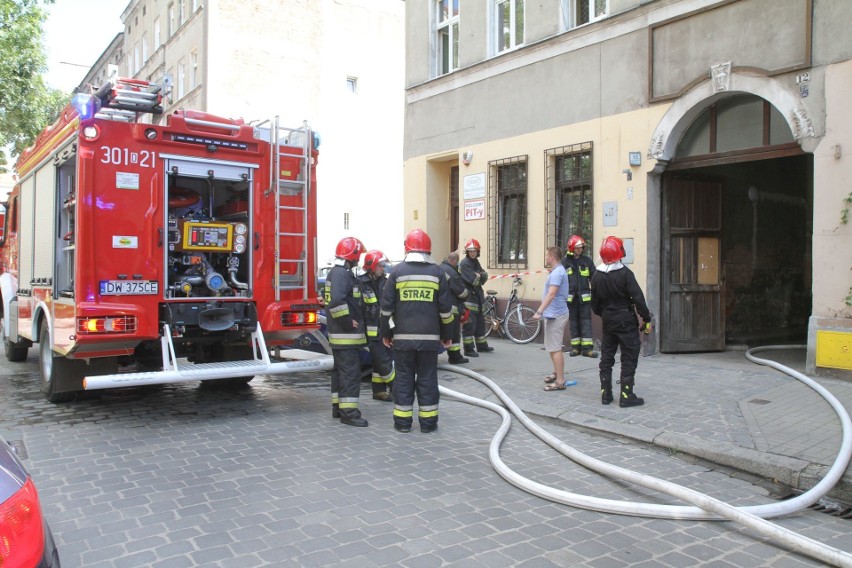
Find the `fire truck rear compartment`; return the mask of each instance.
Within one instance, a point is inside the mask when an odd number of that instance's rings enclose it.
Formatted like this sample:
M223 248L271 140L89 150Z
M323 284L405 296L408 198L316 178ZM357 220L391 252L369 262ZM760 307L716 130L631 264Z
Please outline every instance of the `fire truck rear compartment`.
M251 297L251 259L249 242L253 228L250 214L251 186L247 172L239 175L238 179L221 179L215 177L215 169L210 168L208 177L181 175L179 166L173 166L168 179L167 204L167 237L165 299L200 298Z

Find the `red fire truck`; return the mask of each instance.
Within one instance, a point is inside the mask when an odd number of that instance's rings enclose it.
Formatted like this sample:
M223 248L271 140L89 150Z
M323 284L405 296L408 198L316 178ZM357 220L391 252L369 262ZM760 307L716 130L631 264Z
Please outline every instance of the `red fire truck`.
M255 125L189 110L174 112L162 126L143 122L144 117L161 112L160 87L142 80L113 80L94 93L76 95L56 122L39 135L34 145L22 153L16 166L19 179L6 204L0 283L2 298L2 338L8 360L24 361L33 342L38 344L42 391L52 403L66 400L82 389L214 380L242 386L255 375L329 369L332 363L330 356L288 348L297 336L318 329L317 314L320 307L315 287L316 249L316 171L318 136L306 126L284 129L276 119Z

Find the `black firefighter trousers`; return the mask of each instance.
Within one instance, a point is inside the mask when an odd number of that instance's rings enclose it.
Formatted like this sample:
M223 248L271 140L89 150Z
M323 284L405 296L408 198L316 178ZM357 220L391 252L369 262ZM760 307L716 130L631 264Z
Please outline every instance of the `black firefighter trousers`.
M438 351L394 350L394 357L396 368L396 375L392 392L394 401L394 425L403 428L410 428L413 421L413 406L416 392L418 407L418 417L421 428L428 428L437 425L439 396L437 370L438 358Z
M358 409L360 390L361 366L359 348L350 349L332 349L334 361L334 366L331 372L331 389L333 410L339 408L342 414L360 416Z
M621 385L633 386L641 346L638 329L638 320L631 322L627 321L608 326L604 324L601 348L601 357L599 366L601 387L611 392L612 386L612 371L614 364L616 351L621 348L620 366L621 364L620 379Z

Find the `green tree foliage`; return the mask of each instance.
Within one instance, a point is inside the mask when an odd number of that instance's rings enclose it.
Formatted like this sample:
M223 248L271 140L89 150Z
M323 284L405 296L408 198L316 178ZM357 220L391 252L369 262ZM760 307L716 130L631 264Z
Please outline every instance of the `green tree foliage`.
M41 130L55 119L69 97L65 93L47 86L42 75L47 69L43 40L42 27L47 15L44 5L52 4L54 0L0 0L0 148L9 147L14 156L30 145ZM0 151L0 171L8 167L4 162L3 153Z

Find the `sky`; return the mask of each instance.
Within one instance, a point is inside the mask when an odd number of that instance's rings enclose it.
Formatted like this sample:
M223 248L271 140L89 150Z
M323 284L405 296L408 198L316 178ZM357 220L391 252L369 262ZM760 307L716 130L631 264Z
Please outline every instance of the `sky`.
M55 4L46 6L49 14L44 29L44 41L49 69L46 77L48 85L70 93L81 81L90 68L107 47L116 34L124 30L120 18L122 13L129 3L129 0L55 0Z

